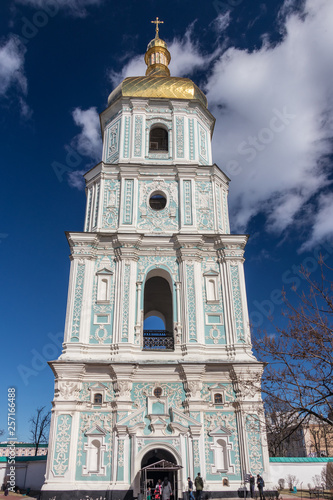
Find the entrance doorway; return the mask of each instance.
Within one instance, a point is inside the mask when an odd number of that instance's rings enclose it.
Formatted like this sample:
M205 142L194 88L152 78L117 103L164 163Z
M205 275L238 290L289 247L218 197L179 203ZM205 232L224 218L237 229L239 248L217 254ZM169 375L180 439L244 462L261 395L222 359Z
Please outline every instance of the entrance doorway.
M177 500L178 496L178 471L183 467L176 464L176 460L173 454L166 450L160 449L152 449L143 458L141 464L141 469L140 488L143 495L143 499L146 500L147 496L147 491L150 486L152 494L152 500L154 499L154 492L159 479L163 483L164 478L168 478L172 488L173 496L174 500Z

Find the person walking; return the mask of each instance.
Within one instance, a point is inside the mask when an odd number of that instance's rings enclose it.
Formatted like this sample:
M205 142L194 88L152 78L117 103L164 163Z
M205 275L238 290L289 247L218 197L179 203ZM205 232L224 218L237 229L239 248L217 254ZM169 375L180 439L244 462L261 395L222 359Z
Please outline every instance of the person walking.
M258 474L257 477L257 486L259 491L260 499L260 500L264 500L265 498L263 491L263 489L265 485L263 478Z
M196 477L195 480L196 496L196 500L201 500L202 493L203 489L203 480L200 474L200 472L198 472Z
M172 489L171 484L168 479L166 476L162 484L162 500L170 500L170 498L172 494Z
M191 500L195 500L193 492L193 483L190 478L189 476L188 478L188 499Z
M255 480L254 476L250 473L249 477L250 493L251 498L254 498Z

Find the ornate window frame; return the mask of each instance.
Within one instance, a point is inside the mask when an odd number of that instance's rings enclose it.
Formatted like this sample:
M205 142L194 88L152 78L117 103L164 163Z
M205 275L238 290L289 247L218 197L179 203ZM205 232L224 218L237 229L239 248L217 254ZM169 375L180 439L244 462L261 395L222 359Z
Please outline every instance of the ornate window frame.
M205 282L206 300L207 304L218 304L220 303L219 292L219 279L218 281L219 274L218 272L211 270L203 274ZM212 291L212 288L210 284L212 282L214 291Z
M96 303L101 304L105 304L110 302L111 294L111 279L113 275L113 273L110 269L104 268L96 272L97 282ZM104 296L102 287L105 287L104 283L106 283L106 293L104 298Z
M213 452L214 459L214 463L212 465L212 473L217 474L221 473L234 474L235 472L235 466L231 462L231 458L230 453L233 448L233 444L229 439L232 433L226 428L221 426L212 430L209 434L213 439L213 443L210 444L210 448ZM222 464L221 461L221 453L222 455Z
M145 158L153 160L170 160L173 158L172 125L172 120L165 118L159 118L154 117L146 119L145 140ZM167 129L168 135L168 151L162 152L158 152L154 153L149 151L150 132L153 127L158 127Z
M87 438L87 443L84 444L84 450L86 453L86 463L82 469L82 476L92 475L105 476L106 474L106 467L103 463L104 454L107 450L107 445L105 442L106 431L97 425L94 426L84 433ZM97 469L93 470L91 465L92 459L92 454L96 452L96 448L98 448ZM99 443L98 447L94 446L94 441Z

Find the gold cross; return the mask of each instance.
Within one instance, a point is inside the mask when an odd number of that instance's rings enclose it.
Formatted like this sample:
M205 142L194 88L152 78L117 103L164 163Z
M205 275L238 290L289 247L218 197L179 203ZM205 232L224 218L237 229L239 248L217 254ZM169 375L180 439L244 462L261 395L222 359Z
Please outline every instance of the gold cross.
M159 38L159 24L165 23L163 22L165 21L160 21L158 17L157 16L155 21L151 21L152 24L153 22L156 26L156 33L155 37L158 38Z

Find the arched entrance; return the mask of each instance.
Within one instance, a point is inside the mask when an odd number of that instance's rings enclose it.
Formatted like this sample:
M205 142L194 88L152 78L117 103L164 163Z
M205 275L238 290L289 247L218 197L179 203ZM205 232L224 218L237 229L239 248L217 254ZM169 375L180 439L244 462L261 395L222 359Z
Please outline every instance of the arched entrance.
M174 500L177 500L178 496L178 472L183 466L178 465L175 456L169 451L162 449L152 449L145 454L141 462L141 491L143 494L143 498L147 498L147 491L150 486L153 497L151 498L156 500L154 493L157 484L160 479L163 483L163 479L167 477L171 484Z

